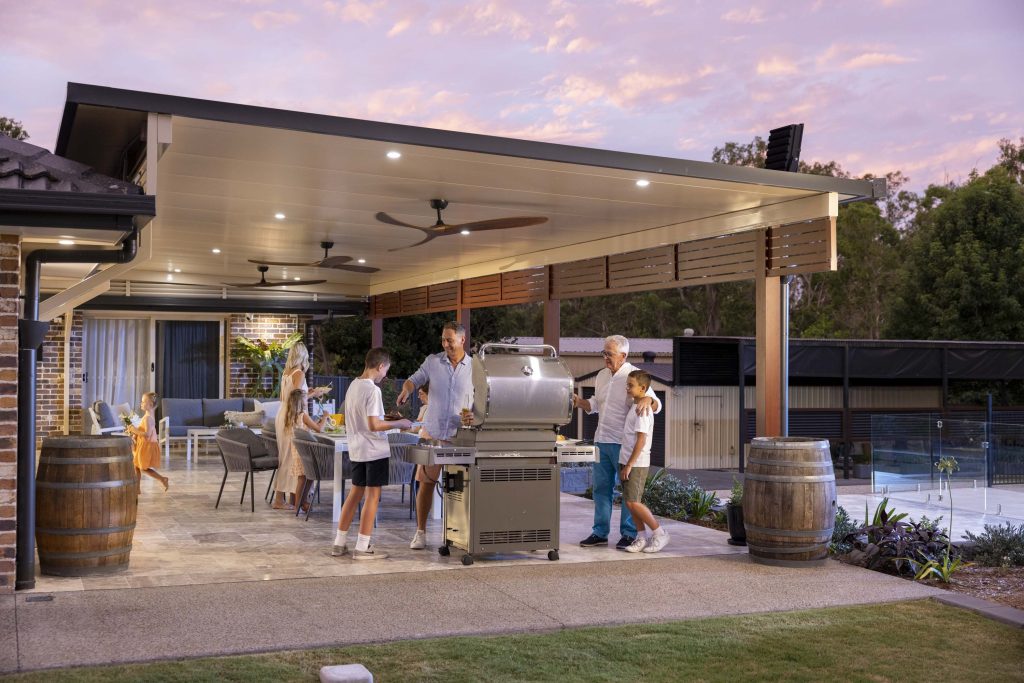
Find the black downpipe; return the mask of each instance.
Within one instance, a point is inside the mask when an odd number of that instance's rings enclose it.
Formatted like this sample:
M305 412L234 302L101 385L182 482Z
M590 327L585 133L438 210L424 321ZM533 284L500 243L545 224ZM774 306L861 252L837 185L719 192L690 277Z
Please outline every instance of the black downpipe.
M35 522L36 502L35 498L36 384L36 370L37 352L49 327L49 322L38 321L41 267L43 263L110 263L121 264L131 262L137 256L138 232L136 227L127 236L120 249L38 250L31 253L26 260L25 300L23 317L19 322L18 428L17 459L17 497L16 590L30 589L35 587Z

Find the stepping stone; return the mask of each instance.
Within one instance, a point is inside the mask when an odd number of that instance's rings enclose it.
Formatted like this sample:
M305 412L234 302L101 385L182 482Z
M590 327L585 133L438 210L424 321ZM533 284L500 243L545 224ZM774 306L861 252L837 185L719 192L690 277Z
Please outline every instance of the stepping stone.
M356 663L354 664L323 666L320 670L320 679L321 683L372 683L374 679L372 674L361 664Z

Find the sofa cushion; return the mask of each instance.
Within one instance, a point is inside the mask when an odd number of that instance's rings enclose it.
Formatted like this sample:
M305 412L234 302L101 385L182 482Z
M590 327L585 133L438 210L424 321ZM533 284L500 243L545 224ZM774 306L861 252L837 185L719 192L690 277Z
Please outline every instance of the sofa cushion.
M263 423L264 415L262 411L256 411L250 412L229 410L224 412L225 421L235 425L241 424L250 427L258 427Z
M255 404L255 399L248 397L244 397L242 400L242 412L252 412L256 411Z
M225 411L242 411L242 398L220 399L212 399L204 398L202 401L203 422L205 426L212 427L217 427L222 426L225 422Z
M265 402L261 402L257 398L254 402L254 411L263 411L266 417L271 419L275 418L281 407L281 401L278 400Z
M171 437L187 437L187 431L192 427L186 426L182 426L168 426L168 435Z
M171 429L175 427L204 427L202 400L196 399L184 399L164 398L161 404L161 413L163 417L169 418L168 425ZM172 431L172 436L185 436L185 431L176 434Z
M108 428L117 427L120 423L119 417L114 415L113 409L107 402L99 400L93 404L93 409L97 416L100 428Z

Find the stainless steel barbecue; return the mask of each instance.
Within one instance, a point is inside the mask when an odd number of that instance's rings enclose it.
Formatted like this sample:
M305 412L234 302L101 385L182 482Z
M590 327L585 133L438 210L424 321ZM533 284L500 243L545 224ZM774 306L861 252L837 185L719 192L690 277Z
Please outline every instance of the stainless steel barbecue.
M560 462L595 461L596 447L557 442L557 428L570 422L572 414L573 377L552 346L542 345L485 344L472 361L474 393L472 408L472 426L460 429L451 443L417 445L409 448L410 459L420 464L444 464L444 543L438 551L447 556L453 546L466 552L461 561L469 566L476 555L520 551L548 550L548 559L558 560L560 509Z

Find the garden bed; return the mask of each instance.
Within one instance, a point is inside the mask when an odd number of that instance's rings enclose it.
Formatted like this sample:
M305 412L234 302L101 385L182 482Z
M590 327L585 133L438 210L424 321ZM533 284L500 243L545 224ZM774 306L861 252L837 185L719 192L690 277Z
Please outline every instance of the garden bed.
M1018 609L1024 610L1024 567L990 567L971 565L955 572L949 584L934 580L923 582L930 586L995 602Z

